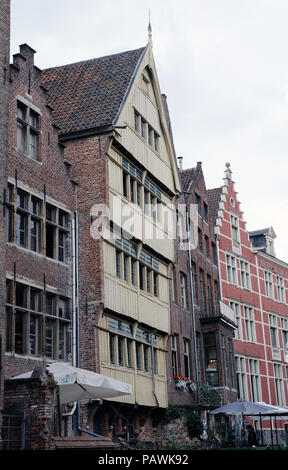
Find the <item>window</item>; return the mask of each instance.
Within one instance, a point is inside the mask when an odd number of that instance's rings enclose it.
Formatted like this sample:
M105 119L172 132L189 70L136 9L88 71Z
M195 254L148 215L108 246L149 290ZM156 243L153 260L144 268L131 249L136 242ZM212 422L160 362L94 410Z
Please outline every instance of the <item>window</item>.
M200 306L202 315L205 315L206 313L206 302L205 287L204 276L204 272L201 268L199 272L200 276Z
M185 378L190 378L191 374L190 367L190 341L184 338L183 337L183 342L184 360L184 368Z
M220 335L221 339L221 345L222 363L223 373L224 385L228 385L227 382L227 368L226 349L226 339L224 335L222 334Z
M240 269L241 281L241 285L242 287L250 290L251 289L250 270L249 263L242 260L240 260Z
M140 117L139 113L135 110L134 111L134 127L137 132L139 132L140 128L140 122L139 124Z
M237 276L236 263L236 259L234 256L226 254L226 258L227 274L228 282L232 284L237 285Z
M141 135L143 139L146 139L146 124L145 120L141 117Z
M115 343L116 337L115 335L110 333L109 336L109 344L110 362L111 364L115 364L116 363L115 350Z
M157 153L159 150L159 136L154 130L154 148Z
M288 362L288 319L286 318L281 318L282 337L283 341L284 354L284 358L285 362Z
M135 131L139 133L144 140L147 141L150 147L157 152L159 151L159 134L155 131L151 125L147 123L143 116L141 116L135 109L134 111L134 127Z
M266 296L273 299L274 298L273 291L273 277L272 273L268 271L264 271L264 276L265 286Z
M178 356L177 339L177 335L171 335L171 345L172 363L172 370L173 376L176 375L178 375Z
M246 371L245 358L236 356L236 362L235 360L236 366L236 374L237 382L238 398L241 399L248 400L247 386L246 377Z
M239 218L231 214L231 230L232 242L238 244L239 244L240 240L239 233Z
M39 160L39 147L40 129L39 131L40 116L33 110L30 107L19 101L17 103L17 149L22 152L28 155L35 160Z
M213 316L213 302L212 289L212 285L211 276L209 275L207 275L207 286L208 304L208 310L209 316Z
M145 290L145 267L144 265L139 263L139 285L141 290Z
M70 302L68 298L60 297L55 294L46 292L46 306L45 323L44 320L44 305L42 305L43 291L27 284L16 282L15 284L8 280L7 283L7 303L6 316L7 342L6 351L13 352L23 355L29 355L41 357L44 351L46 356L53 359L58 359L68 361L71 359L71 339ZM16 300L13 306L13 299Z
M208 222L208 207L206 203L204 201L203 204L203 218L205 222Z
M214 242L211 242L212 258L214 264L217 265L217 253L216 246Z
M284 280L282 277L278 276L276 276L277 295L278 301L281 302L285 303L285 295Z
M13 185L8 184L9 196L7 203L8 209L8 242L15 242L18 246L26 248L35 252L44 254L48 257L67 263L68 257L69 213L49 204L45 204L46 218L46 228L45 247L42 246L44 241L43 233L44 223L44 219L42 215L43 200L19 188L15 190ZM14 216L16 221L14 227Z
M278 327L277 329L277 316L275 315L269 315L270 334L271 340L271 346L274 348L279 348Z
M187 277L185 274L181 273L180 274L180 285L181 299L181 303L182 307L187 308Z
M203 244L202 231L199 227L198 229L198 251L203 254Z
M210 258L209 244L209 240L207 236L205 234L205 253L207 258Z
M277 405L278 405L282 406L286 404L285 402L285 398L283 384L283 376L282 365L278 364L274 364L274 368L275 386L276 393Z
M129 256L124 254L124 280L127 282L129 282L129 270L130 258Z
M233 345L233 341L231 338L227 338L228 344L228 348L229 366L230 373L231 387L234 388L235 388L235 375L234 356Z
M255 330L254 316L254 312L253 308L248 306L244 306L244 311L245 327L246 337L246 341L250 342L254 342L256 341Z
M19 189L17 191L17 199L16 205L17 209L16 216L16 245L27 248L29 245L28 229L29 227L28 222L29 224L29 194Z
M260 379L259 374L259 360L249 359L249 371L250 377L251 397L253 402L257 402L261 401Z
M232 301L230 301L230 306L235 313L237 328L235 332L235 339L242 340L243 338L242 326L241 313L240 304L236 302Z
M200 196L196 193L195 194L195 203L197 206L197 210L198 214L202 215L201 214L201 200Z
M148 127L148 142L151 147L153 146L153 130L151 126L149 124Z
M203 336L204 349L205 367L206 382L211 386L219 386L217 357L215 333L204 333Z
M121 278L121 259L122 255L120 251L118 250L116 250L116 276L119 278Z
M136 259L135 261L132 257L131 259L131 279L132 285L136 286L137 284L136 274L137 264Z

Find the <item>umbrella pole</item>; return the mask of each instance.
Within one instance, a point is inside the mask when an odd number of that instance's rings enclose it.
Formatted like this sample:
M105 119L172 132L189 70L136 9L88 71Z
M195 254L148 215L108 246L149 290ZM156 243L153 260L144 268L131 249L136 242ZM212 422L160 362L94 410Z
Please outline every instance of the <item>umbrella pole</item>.
M61 437L61 413L60 396L60 392L61 391L57 390L57 400L58 416L58 423L59 431L58 429L59 437Z
M277 419L275 415L274 417L274 423L276 431L276 443L277 447L279 445L278 440L278 434L277 423L276 419Z
M272 422L272 418L270 415L270 427L271 441L271 446L273 446L273 437Z
M260 419L260 425L261 439L261 443L262 447L264 443L263 440L263 434L262 421L262 417L261 413L259 413Z

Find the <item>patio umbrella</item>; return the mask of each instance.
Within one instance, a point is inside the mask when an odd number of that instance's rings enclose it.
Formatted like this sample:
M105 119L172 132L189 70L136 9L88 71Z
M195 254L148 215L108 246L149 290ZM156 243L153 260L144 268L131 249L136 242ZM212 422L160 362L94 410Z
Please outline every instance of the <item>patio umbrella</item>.
M60 404L70 403L77 401L85 401L91 399L100 399L111 398L126 395L130 395L132 391L131 385L94 372L74 367L68 364L59 362L47 365L47 369L53 376L55 382L59 387ZM25 373L12 378L14 379L23 379L32 378L33 371Z
M214 410L210 411L210 414L216 414L239 415L248 415L259 414L259 413L263 414L268 413L272 409L268 405L255 402L251 402L244 400L240 399L236 401L223 406Z

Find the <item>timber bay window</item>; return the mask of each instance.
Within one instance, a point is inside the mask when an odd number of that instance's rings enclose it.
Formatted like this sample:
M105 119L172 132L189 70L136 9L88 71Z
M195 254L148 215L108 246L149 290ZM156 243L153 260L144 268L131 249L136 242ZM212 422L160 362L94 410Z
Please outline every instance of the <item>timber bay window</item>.
M216 346L216 339L214 331L213 333L207 333L203 334L204 353L205 363L205 370L206 382L211 386L219 386L218 371L217 353Z
M135 287L139 286L139 289L150 294L159 297L159 262L147 253L143 251L141 251L138 261L137 254L137 246L132 242L122 238L120 239L116 239L115 243L117 247L115 251L115 256L116 276Z
M227 274L227 278L228 282L234 285L237 285L237 276L236 259L234 256L227 254L226 255L226 260Z
M7 232L8 241L14 243L19 246L44 255L51 258L67 263L68 259L69 218L69 214L56 206L46 203L41 199L19 188L16 189L13 185L9 184L8 187L7 213L8 217L8 234ZM44 218L43 213L47 215Z
M240 260L240 268L241 282L241 286L246 289L250 290L251 288L250 270L249 263L242 260Z
M132 368L144 372L151 373L153 364L154 364L154 374L157 370L157 356L155 348L157 348L157 336L147 330L137 327L134 335L132 323L123 320L119 320L113 317L107 317L109 336L109 352L110 364L118 366Z
M17 149L22 152L29 156L35 160L39 160L39 151L40 129L40 115L33 110L31 108L20 101L17 101Z
M46 300L44 303L44 291L33 286L28 285L10 280L7 280L6 287L7 296L6 315L6 352L13 352L17 354L41 357L44 355L52 359L71 360L71 326L70 303L69 299L50 293L46 293Z
M161 222L162 216L162 201L161 203L162 195L160 190L147 176L143 182L143 178L142 171L123 157L122 160L123 171L122 176L123 181L122 184L122 192L124 197L135 204L156 221Z
M246 337L246 341L251 342L255 342L256 340L255 329L254 310L253 308L248 306L244 306L244 315L245 327Z
M268 271L264 271L264 276L265 286L266 296L270 298L274 299L273 284L273 275L272 273Z

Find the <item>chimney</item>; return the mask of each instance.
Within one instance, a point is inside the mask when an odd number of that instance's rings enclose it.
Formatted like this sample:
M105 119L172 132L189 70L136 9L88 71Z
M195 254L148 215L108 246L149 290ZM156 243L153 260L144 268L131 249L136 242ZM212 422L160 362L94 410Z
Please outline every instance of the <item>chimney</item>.
M34 54L37 52L27 44L25 43L19 46L20 50L20 54L27 60L27 62L32 64L33 66L34 64Z

